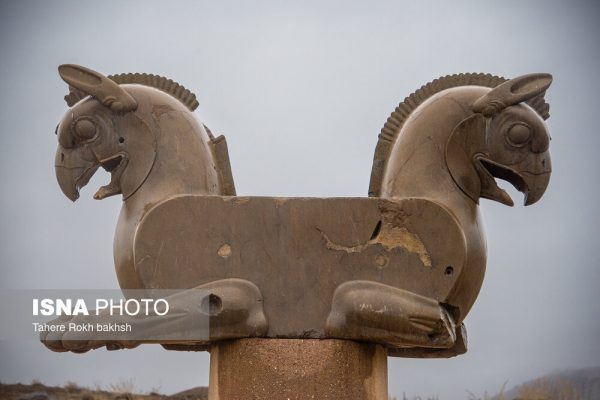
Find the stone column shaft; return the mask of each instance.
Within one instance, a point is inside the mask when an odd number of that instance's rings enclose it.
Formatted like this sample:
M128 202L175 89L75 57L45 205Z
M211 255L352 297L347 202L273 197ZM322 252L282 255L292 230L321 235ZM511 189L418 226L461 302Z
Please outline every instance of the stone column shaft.
M282 399L287 400L322 399L382 400L387 400L387 354L385 348L379 345L332 339L242 339L216 343L211 348L209 400L217 400Z

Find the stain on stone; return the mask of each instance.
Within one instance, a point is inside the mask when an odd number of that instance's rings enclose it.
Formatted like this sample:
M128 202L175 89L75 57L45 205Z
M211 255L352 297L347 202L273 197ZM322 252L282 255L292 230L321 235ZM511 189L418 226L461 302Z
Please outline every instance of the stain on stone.
M248 203L250 200L250 198L248 197L242 197L233 196L229 197L225 197L223 198L225 201L234 203L236 205L240 205Z
M389 260L388 257L382 254L378 254L375 258L375 263L377 267L382 268L386 266Z
M160 118L163 114L168 113L172 111L174 111L170 106L161 104L158 104L153 106L152 110L152 114L156 119Z
M432 264L430 256L424 244L418 235L409 231L406 227L389 227L385 226L381 231L375 241L383 245L386 249L391 250L399 247L411 253L416 253L425 267L432 267Z
M223 258L228 258L231 256L232 252L231 246L228 244L223 244L218 250L218 255Z
M420 260L425 267L432 267L431 258L424 244L418 235L409 231L408 228L392 226L389 224L384 224L379 233L375 238L371 239L365 243L353 246L347 246L335 243L330 239L326 233L317 228L317 229L326 241L326 247L331 250L342 251L349 253L356 253L361 252L370 246L378 244L382 246L388 251L398 248L400 248L410 253L417 254ZM387 260L378 256L374 262L381 268L386 265Z

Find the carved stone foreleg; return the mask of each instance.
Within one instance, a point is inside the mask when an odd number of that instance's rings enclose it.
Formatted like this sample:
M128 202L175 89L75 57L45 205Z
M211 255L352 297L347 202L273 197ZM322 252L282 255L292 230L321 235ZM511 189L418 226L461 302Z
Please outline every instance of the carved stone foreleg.
M401 289L370 281L349 281L339 286L336 290L333 297L332 308L326 323L326 334L332 337L381 343L389 347L451 348L456 341L455 324L449 313L435 300Z
M246 280L232 278L213 282L197 287L210 293L202 299L201 311L209 316L210 336L210 342L230 339L256 337L266 334L268 327L267 320L263 310L263 299L259 288L251 282ZM186 302L184 298L182 305Z
M60 352L64 351L83 352L105 346L110 350L135 347L143 343L159 343L168 348L176 348L185 344L190 349L204 349L213 342L230 339L257 337L265 334L268 327L266 318L263 311L262 296L257 286L246 280L232 278L215 281L170 295L165 299L169 306L168 312L157 314L153 312L149 315L112 315L106 310L88 315L61 318L54 320L51 324L65 326L53 332L43 332L40 339L51 350ZM94 329L95 326L110 324L131 327L125 332L107 332ZM77 331L70 329L68 325L91 326L91 330Z

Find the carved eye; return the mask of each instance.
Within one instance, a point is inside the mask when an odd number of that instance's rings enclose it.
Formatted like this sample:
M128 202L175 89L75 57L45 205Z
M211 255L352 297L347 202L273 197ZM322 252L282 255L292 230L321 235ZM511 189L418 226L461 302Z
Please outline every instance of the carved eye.
M506 136L508 143L516 147L521 147L525 145L530 140L531 136L531 130L529 126L523 123L514 123L508 130Z
M76 137L83 141L88 141L92 139L96 136L96 130L97 132L96 126L91 120L83 118L76 121L74 125L74 132Z

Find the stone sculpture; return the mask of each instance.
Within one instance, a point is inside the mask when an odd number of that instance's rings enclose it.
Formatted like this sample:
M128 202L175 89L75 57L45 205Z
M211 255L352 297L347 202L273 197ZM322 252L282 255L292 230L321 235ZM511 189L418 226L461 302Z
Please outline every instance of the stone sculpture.
M367 198L280 198L236 196L225 137L215 137L192 113L198 104L193 93L167 78L145 74L123 74L106 77L82 66L61 65L58 72L71 89L66 99L70 107L57 128L56 174L63 193L73 202L100 166L111 173L111 181L95 193L96 200L119 194L124 198L113 247L116 270L121 289L205 289L209 295L202 300L180 292L179 301L193 302L210 320L210 337L198 342L162 343L167 349L204 350L224 340L249 338L342 339L378 344L394 357L450 357L466 352L466 332L463 321L478 296L485 270L486 246L478 209L480 197L512 205L511 197L497 185L495 178L506 180L525 195L525 206L541 199L550 178L549 135L544 121L549 115L544 95L552 80L549 74L531 74L508 80L486 74L458 74L434 80L405 99L386 121L376 148L369 190ZM53 350L80 352L99 347L135 347L140 342L72 341L57 335L42 336L45 344Z

